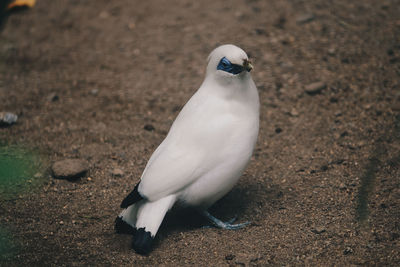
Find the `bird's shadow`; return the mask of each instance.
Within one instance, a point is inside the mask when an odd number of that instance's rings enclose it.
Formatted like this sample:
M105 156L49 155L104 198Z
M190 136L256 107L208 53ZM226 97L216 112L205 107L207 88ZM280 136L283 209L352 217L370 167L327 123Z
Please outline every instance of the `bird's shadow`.
M245 175L234 189L224 197L213 205L208 211L214 216L223 221L228 221L233 218L237 217L236 223L243 223L249 221L250 225L245 226L244 230L261 225L259 223L280 207L283 201L282 196L288 193L283 190L279 185L273 184L271 179L267 178L255 180ZM199 211L192 207L186 207L178 204L173 207L166 215L153 242L153 250L155 250L164 242L169 239L175 240L179 240L183 237L180 233L195 231L204 231L203 226L211 226L211 223ZM210 228L205 231L226 231L214 228Z
M227 221L237 216L237 220L233 223L240 223L248 221L252 222L252 214L253 206L257 206L257 203L264 202L274 202L278 195L274 192L268 192L263 185L255 183L242 182L224 197L213 205L209 210L212 215L223 221ZM154 248L157 248L159 243L168 238L178 233L198 230L206 226L212 226L208 219L203 216L199 211L192 207L184 207L181 205L175 205L167 214L154 241ZM245 227L251 227L251 223L250 225Z

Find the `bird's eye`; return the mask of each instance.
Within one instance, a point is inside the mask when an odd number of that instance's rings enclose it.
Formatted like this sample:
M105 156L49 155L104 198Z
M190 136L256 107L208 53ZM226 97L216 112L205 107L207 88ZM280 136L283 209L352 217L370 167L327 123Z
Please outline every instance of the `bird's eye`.
M224 58L221 59L217 67L218 70L222 70L227 71L231 66L232 65L230 61L224 57Z
M227 67L231 65L231 62L225 58L224 57L221 61L222 65L225 67Z
M232 64L229 60L224 57L224 58L221 59L217 67L217 70L221 70L235 75L240 73L244 70L243 66L235 64Z

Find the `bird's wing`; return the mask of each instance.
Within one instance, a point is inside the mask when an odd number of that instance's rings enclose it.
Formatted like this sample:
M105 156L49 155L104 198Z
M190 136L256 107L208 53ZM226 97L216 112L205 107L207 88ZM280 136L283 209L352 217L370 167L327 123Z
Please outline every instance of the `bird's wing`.
M201 151L197 151L187 148L183 149L175 144L170 144L163 146L161 146L158 152L146 168L142 176L139 186L139 192L146 198L152 201L174 193L179 191L190 184L200 176L202 171L201 164L203 158L203 154Z
M212 117L209 110L221 105L212 102L207 104L202 103L202 108L190 109L196 104L194 103L184 108L174 123L168 135L152 155L143 173L139 187L139 192L146 198L152 201L180 191L195 181L205 173L214 168L222 159L225 156L224 151L225 143L233 133L231 124L236 122L234 117L214 109Z

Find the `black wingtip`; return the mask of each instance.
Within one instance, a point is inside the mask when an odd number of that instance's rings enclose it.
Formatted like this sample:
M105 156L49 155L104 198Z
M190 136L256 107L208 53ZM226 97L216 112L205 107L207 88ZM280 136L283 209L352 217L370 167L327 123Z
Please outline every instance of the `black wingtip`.
M120 206L122 208L126 208L135 203L143 199L143 198L138 191L139 182L135 187L122 202Z
M152 247L151 247L153 239L150 232L147 231L146 232L144 228L139 228L136 232L132 243L132 247L138 254L145 255L149 254L151 251Z
M135 228L130 225L124 221L123 221L122 217L118 216L115 220L115 226L114 226L116 233L121 234L132 234L132 236L135 232Z

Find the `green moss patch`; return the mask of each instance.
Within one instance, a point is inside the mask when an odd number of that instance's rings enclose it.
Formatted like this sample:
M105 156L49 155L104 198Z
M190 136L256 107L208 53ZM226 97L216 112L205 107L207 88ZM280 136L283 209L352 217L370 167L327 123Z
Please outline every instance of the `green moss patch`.
M16 146L0 145L0 195L2 199L12 198L27 192L35 188L44 183L43 162L39 154L33 151Z

